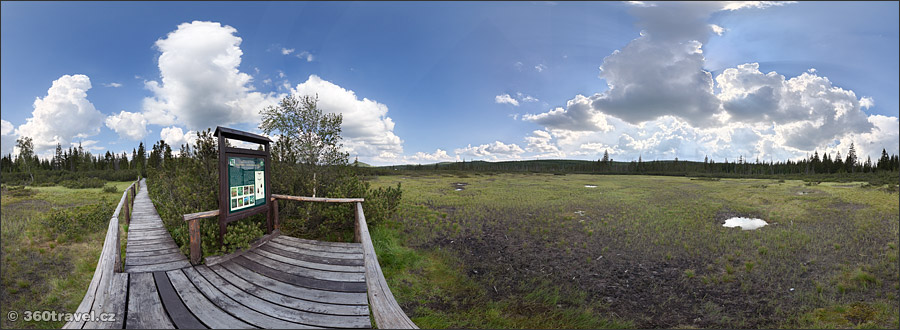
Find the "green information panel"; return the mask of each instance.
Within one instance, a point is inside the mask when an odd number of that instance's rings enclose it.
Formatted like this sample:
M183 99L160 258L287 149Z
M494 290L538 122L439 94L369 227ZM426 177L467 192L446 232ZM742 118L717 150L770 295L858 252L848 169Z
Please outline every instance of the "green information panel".
M255 207L264 205L266 203L265 196L265 161L263 158L245 157L228 157L228 167L230 202L229 211L234 212Z

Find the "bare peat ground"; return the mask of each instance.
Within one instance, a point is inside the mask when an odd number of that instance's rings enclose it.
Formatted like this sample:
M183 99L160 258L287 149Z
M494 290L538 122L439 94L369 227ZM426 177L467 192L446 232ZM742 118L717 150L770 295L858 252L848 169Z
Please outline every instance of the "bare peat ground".
M595 176L498 175L467 177L432 176L408 178L382 177L375 184L403 183L405 208L396 221L407 246L425 255L437 251L451 255L453 270L474 283L475 290L454 290L451 283L442 289L443 299L420 297L430 283L428 270L410 267L411 276L397 281L402 306L421 326L473 326L453 319L480 317L475 310L493 306L501 317L546 313L555 319L554 310L585 310L599 318L620 321L638 328L700 327L705 328L864 327L896 327L898 308L898 196L878 189L835 187L803 187L801 182L778 183L770 180L691 181L687 178L632 176ZM764 218L770 225L754 231L721 227L725 219L735 216ZM562 296L548 304L519 303L550 291ZM441 323L429 324L432 312L441 314ZM802 190L815 192L807 195L797 195ZM599 186L586 190L586 184ZM470 298L476 290L479 299Z

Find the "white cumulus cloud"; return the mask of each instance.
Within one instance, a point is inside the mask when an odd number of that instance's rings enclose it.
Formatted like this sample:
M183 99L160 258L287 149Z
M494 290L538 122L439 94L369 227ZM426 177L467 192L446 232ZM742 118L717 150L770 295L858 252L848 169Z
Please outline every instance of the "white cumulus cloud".
M631 6L631 11L637 18L637 24L642 30L640 36L604 59L600 75L608 84L608 91L589 96L577 95L563 106L542 113L524 115L522 119L545 127L526 137L527 151L537 153L559 153L569 156L600 157L607 148L618 160L675 158L701 160L706 156L719 161L743 156L750 159L771 160L798 159L817 150L841 151L845 156L850 143L855 141L859 153L877 155L884 148L893 153L898 152L897 117L868 115L862 110L874 107L874 99L858 96L851 90L840 88L813 69L794 77L786 77L776 72L762 73L757 63L749 63L726 69L714 79L704 68L705 62L702 46L711 35L726 29L709 23L710 16L716 11L777 6L783 3L748 2L744 3L668 3L662 2Z
M12 152L15 145L14 125L9 122L5 120L0 119L0 148L0 154L5 155Z
M124 86L120 83L113 82L111 83L107 83L101 84L105 87L120 88L118 87Z
M499 95L495 96L495 103L502 104L510 104L514 106L519 106L519 102L508 94L501 94L503 95Z
M120 113L108 116L105 121L106 126L117 133L122 138L127 138L133 140L142 140L147 133L146 127L148 123L143 114L121 111Z
M160 132L160 139L164 141L174 149L179 149L182 144L191 144L195 142L197 138L195 131L189 131L186 133L179 127L173 126L171 127L164 127Z
M344 141L344 146L351 156L388 158L397 157L403 153L402 140L393 133L395 123L388 115L388 106L366 98L359 99L354 91L346 89L312 74L308 79L291 90L291 94L298 96L318 96L318 107L325 113L338 113L343 115L342 134Z
M295 50L296 49L291 49L283 48L282 47L281 52L284 55L288 55L294 52Z
M193 21L181 24L164 38L157 40L155 44L161 53L159 57L160 81L149 81L144 84L155 96L144 99L143 109L145 118L152 124L163 125L183 124L192 129L201 129L237 123L258 123L260 109L276 103L278 98L273 95L253 91L251 75L238 71L242 54L240 47L242 39L236 36L237 30L232 27L214 22Z
M33 105L34 109L31 118L26 119L26 123L20 126L16 131L16 135L32 137L36 153L54 149L57 143L67 147L76 138L85 138L99 133L104 117L87 98L87 91L92 87L88 75L64 75L53 82L45 98L36 98Z
M497 161L504 160L519 159L525 151L520 147L514 143L506 144L500 141L496 141L491 143L477 146L467 145L467 147L455 149L454 152L459 156L467 156L467 158L475 158L485 160Z

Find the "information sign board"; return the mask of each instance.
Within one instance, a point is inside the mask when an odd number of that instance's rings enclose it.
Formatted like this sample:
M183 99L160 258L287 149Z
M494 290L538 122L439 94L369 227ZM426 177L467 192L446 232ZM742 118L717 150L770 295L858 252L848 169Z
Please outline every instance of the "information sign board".
M266 204L265 161L264 157L228 157L228 171L229 213L258 207Z

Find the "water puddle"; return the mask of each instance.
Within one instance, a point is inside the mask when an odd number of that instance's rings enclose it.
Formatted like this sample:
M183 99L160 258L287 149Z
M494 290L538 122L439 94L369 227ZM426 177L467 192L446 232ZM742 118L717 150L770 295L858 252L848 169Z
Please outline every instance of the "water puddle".
M455 183L451 183L451 185L454 189L456 191L460 191L464 190L468 183L462 182L457 182Z
M586 188L597 188L597 186L595 185L587 185L587 184L583 186Z
M731 228L736 227L740 227L744 230L754 230L762 227L767 225L767 222L761 219L752 218L736 217L732 217L734 218L727 219L723 225L725 227L729 227Z

